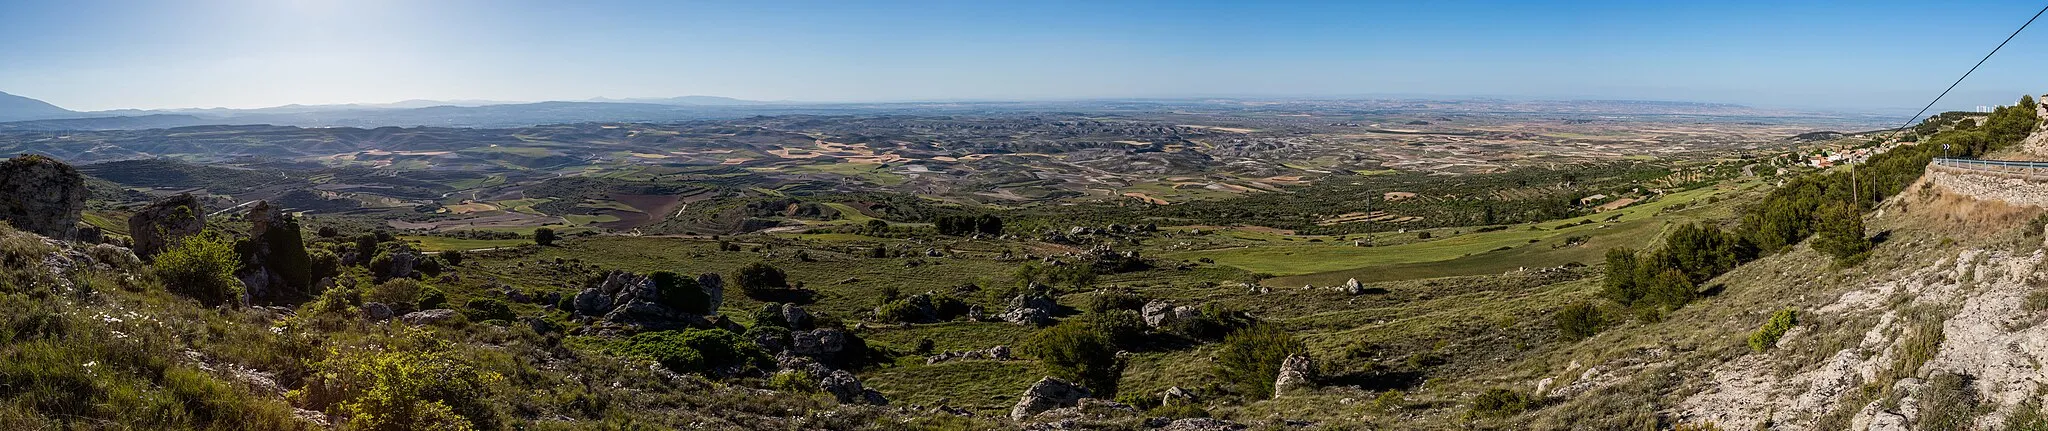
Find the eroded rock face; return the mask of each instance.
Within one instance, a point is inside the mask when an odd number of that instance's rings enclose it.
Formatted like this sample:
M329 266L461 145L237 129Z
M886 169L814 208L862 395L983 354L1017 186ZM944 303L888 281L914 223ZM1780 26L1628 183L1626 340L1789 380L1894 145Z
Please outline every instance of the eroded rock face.
M606 331L624 330L630 332L654 330L670 330L694 327L710 327L712 322L704 316L673 308L663 303L656 281L651 277L624 271L612 271L598 285L579 292L573 300L573 307L579 315L598 317ZM711 302L716 302L721 299L721 295L710 295Z
M0 163L0 220L20 230L56 239L67 239L73 237L75 227L79 223L87 194L82 174L69 165L41 155L23 155Z
M1071 383L1052 377L1045 377L1031 386L1021 395L1019 400L1010 413L1012 420L1022 420L1043 412L1055 409L1076 406L1082 398L1091 396L1087 390Z
M1305 355L1296 354L1288 356L1284 359L1275 382L1275 391L1274 398L1291 391L1309 388L1313 386L1311 380L1315 367L1313 361Z

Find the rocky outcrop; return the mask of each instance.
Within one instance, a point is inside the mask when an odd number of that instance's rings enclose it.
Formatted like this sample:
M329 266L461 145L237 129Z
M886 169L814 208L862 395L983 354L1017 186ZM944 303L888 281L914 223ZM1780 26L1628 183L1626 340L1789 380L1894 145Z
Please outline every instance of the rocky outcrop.
M822 328L805 331L792 331L790 339L790 351L795 354L816 357L822 357L835 355L845 350L849 335L839 328Z
M704 316L670 307L663 302L660 291L654 278L624 271L611 271L595 286L580 291L573 300L573 307L578 314L597 318L598 324L585 329L609 332L630 332L671 330L695 327L711 327L711 321ZM721 296L713 295L710 299L715 303L723 300Z
M1022 395L1009 414L1013 420L1022 420L1050 410L1076 406L1081 399L1089 397L1090 393L1085 389L1063 380L1051 377L1045 377L1032 385Z
M863 384L851 373L844 370L835 370L820 380L819 389L831 395L842 404L859 403L874 405L887 405L888 401L882 394L872 389L864 388Z
M707 309L713 314L717 314L723 304L724 282L722 278L718 273L707 272L697 277L697 282L700 289L708 296L709 300Z
M1166 301L1154 300L1145 304L1141 310L1141 316L1148 327L1156 329L1168 328L1182 321L1197 317L1198 310L1188 306L1176 306Z
M188 192L159 199L143 207L128 219L128 224L134 252L143 259L149 259L183 238L201 233L205 227L205 211L200 201Z
M68 164L41 155L23 155L0 163L0 219L17 229L56 239L70 239L80 220L88 192L81 174Z
M309 297L312 283L310 258L305 249L299 224L293 216L263 201L257 201L251 208L247 218L251 224L250 238L237 246L243 258L243 272L237 275L245 285L248 295L253 298L269 298L288 293Z
M1010 349L1006 346L999 345L987 349L944 353L927 357L927 365L945 362L965 360L979 360L1004 361L1012 359Z
M1043 326L1052 323L1053 314L1057 307L1057 303L1050 297L1040 294L1022 294L1013 298L1010 302L1010 309L1001 315L1002 320L1020 325Z
M1184 418L1169 421L1156 429L1160 431L1240 431L1249 429L1248 425L1212 418Z
M1284 358L1274 384L1276 398L1283 394L1298 390L1309 388L1313 386L1311 380L1315 367L1313 361L1305 355L1299 354L1294 354Z

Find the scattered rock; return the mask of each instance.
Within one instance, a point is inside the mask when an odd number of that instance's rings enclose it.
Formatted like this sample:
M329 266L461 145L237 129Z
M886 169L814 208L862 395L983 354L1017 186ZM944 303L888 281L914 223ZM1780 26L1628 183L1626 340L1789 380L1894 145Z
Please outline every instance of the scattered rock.
M391 307L383 303L377 302L367 302L360 307L361 313L365 320L371 322L381 322L389 319L393 317L394 311Z
M453 320L458 314L455 310L449 309L433 309L409 313L400 317L400 320L408 324L421 326L441 324Z
M87 193L82 174L69 165L42 155L23 155L0 163L0 219L17 229L55 239L68 239L73 237L75 228L80 221Z
M1012 420L1021 420L1054 409L1076 406L1080 399L1091 396L1087 390L1066 381L1051 377L1045 377L1032 385L1021 395L1019 400L1010 413Z
M1309 388L1313 386L1311 378L1315 368L1313 361L1305 355L1299 354L1293 354L1284 359L1275 382L1275 398L1290 391Z
M956 352L948 352L928 357L927 364L935 364L944 362L964 360L982 360L1003 361L1012 359L1010 349L1006 346L999 345L988 349Z
M1190 391L1178 386L1173 386L1164 391L1161 396L1161 405L1170 405L1178 403L1192 403L1197 401L1197 397Z
M1249 429L1248 425L1212 418L1184 418L1171 421L1158 429L1164 431L1237 431Z
M836 354L843 350L847 341L847 336L842 329L834 328L822 328L805 331L792 331L790 351L794 354L818 357Z

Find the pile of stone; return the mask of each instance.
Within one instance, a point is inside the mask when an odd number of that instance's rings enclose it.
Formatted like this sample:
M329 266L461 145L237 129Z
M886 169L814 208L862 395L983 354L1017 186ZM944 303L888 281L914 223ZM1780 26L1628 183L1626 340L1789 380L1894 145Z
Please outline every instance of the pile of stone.
M927 365L953 361L972 360L1003 361L1012 360L1011 351L1007 346L998 345L988 349L967 351L947 352L927 357Z
M703 316L664 306L658 289L652 278L631 272L614 270L606 274L598 284L580 291L572 300L573 311L584 318L593 320L594 325L587 327L586 331L609 333L673 330L697 327L712 327L714 322ZM722 287L716 277L699 277L699 287L714 304L722 302ZM705 281L713 281L712 286L707 289Z

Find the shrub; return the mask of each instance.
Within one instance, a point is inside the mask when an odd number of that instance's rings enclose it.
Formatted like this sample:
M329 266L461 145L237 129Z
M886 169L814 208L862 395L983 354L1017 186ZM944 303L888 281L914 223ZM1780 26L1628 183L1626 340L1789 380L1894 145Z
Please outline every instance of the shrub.
M465 315L470 321L481 322L495 320L508 322L515 319L516 315L502 302L495 299L472 299L465 304Z
M368 302L379 302L401 309L413 306L423 297L426 288L418 281L405 278L399 278L386 281L370 288L362 295L362 300ZM420 309L427 309L422 304Z
M423 289L417 298L417 308L423 310L447 308L448 304L448 298L442 291L436 288L430 286Z
M1748 343L1753 350L1759 353L1766 351L1778 341L1786 331L1796 324L1796 310L1787 308L1774 312L1769 321L1760 328L1749 337Z
M535 244L542 246L551 246L557 239L556 233L553 229L544 227L542 228L537 228L533 233Z
M637 334L614 344L613 353L653 360L674 372L704 372L717 369L740 366L761 366L769 362L768 356L754 343L723 329L687 329L682 331L662 331Z
M710 297L700 286L694 278L667 271L657 271L649 276L655 284L658 298L661 304L675 310L701 315L710 313Z
M1927 378L1925 389L1916 394L1919 414L1914 429L1934 431L1969 430L1979 428L1972 426L1980 405L1969 377L1947 372L1939 372Z
M315 283L326 278L339 276L341 272L341 263L338 255L327 249L315 249L308 252L308 256L311 272L311 278Z
M1022 353L1038 358L1055 376L1073 381L1090 390L1099 398L1113 399L1118 389L1118 382L1123 370L1123 365L1116 357L1114 347L1087 323L1065 322L1036 332L1023 343Z
M818 391L817 384L819 379L813 376L809 372L798 370L785 370L772 375L768 383L768 387L773 390L796 393L809 393Z
M170 291L192 298L209 305L239 302L243 292L242 283L233 276L239 265L239 260L232 241L214 231L186 237L156 256L152 269Z
M498 417L491 403L491 387L503 379L498 374L478 368L464 361L444 343L416 330L407 334L408 340L389 350L367 349L330 349L326 359L315 366L305 386L287 394L296 403L346 418L345 428L367 430L399 430L422 429L447 430L497 429Z
M1146 302L1145 298L1130 290L1118 288L1111 288L1097 291L1086 300L1083 307L1084 311L1091 313L1102 313L1114 310L1137 310L1142 308Z
M786 273L782 270L763 262L755 262L747 265L738 270L734 278L737 285L744 291L750 294L761 293L789 287Z
M1567 306L1555 313L1554 320L1562 339L1569 341L1577 341L1593 336L1602 330L1606 324L1606 318L1594 304L1581 301Z
M1253 322L1241 312L1215 303L1204 304L1193 316L1175 321L1167 328L1171 332L1199 340L1214 340L1227 335L1234 331L1251 325Z
M465 257L461 250L451 250L439 253L439 257L446 261L451 266L460 266Z
M439 276L443 270L442 262L439 258L431 256L422 256L414 269L427 276Z
M1210 417L1210 413L1199 406L1189 403L1168 403L1146 410L1145 415L1150 417L1181 418L1206 418Z
M1537 400L1530 396L1510 389L1494 388L1486 391L1475 398L1471 409L1472 413L1478 416L1495 418L1512 416L1522 413L1535 405Z
M1145 343L1147 327L1138 312L1130 310L1117 309L1091 315L1091 322L1104 338L1114 345L1126 349L1132 349Z
M1372 406L1376 410L1386 411L1400 408L1404 406L1406 401L1405 393L1397 389L1392 389L1381 392L1373 401Z
M1241 393L1263 398L1275 393L1274 383L1279 374L1282 363L1288 356L1305 352L1307 346L1286 331L1274 325L1260 324L1236 331L1225 337L1215 359L1215 373L1220 379L1237 388Z

